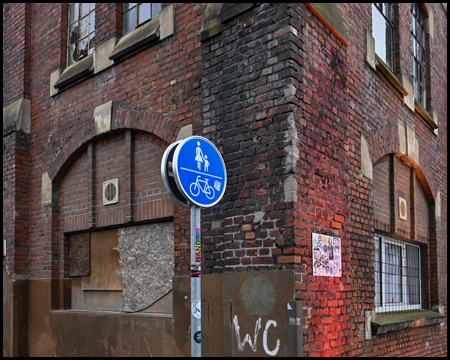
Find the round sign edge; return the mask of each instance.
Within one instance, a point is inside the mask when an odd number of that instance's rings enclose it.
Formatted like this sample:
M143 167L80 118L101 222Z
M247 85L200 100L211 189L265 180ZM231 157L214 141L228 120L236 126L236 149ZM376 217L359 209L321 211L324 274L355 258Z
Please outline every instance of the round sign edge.
M174 153L173 160L173 170L176 184L182 195L192 203L199 207L206 208L214 206L221 200L225 192L227 181L226 167L222 156L220 152L217 148L209 139L196 135L194 135L183 140L179 140L182 142L177 147ZM191 139L201 139L207 141L215 149L221 160L223 165L224 171L224 184L223 191L221 195L214 203L207 205L200 204L189 196L184 190L184 189L181 185L179 178L178 169L178 159L179 153L184 144Z
M163 183L164 186L166 190L174 201L178 204L184 207L188 208L189 206L189 199L185 197L187 202L187 204L182 203L173 193L170 186L167 181L167 178L168 174L166 174L166 169L165 169L169 154L172 148L179 145L183 140L179 140L169 145L166 149L163 155L161 162L161 176ZM182 195L183 195L183 191L180 191ZM177 183L176 179L175 177L175 182ZM176 184L178 188L179 188L178 184ZM174 163L172 162L173 163L173 167L174 167ZM174 156L175 158L175 154L174 152Z

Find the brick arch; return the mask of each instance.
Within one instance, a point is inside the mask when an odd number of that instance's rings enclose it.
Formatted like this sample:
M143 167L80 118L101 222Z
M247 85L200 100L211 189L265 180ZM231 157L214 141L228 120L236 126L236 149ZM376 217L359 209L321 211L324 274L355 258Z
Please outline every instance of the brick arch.
M411 167L415 168L417 177L423 189L429 205L434 204L436 199L437 189L435 182L428 164L424 161L420 162L420 167L415 160L403 152L401 151L398 130L397 126L387 125L374 133L368 137L367 141L371 160L375 167L386 154L393 153L399 158Z
M117 131L130 129L150 133L161 139L166 147L174 141L180 130L180 126L163 117L161 114L147 110L141 110L125 109L119 108L114 112L111 124L111 131ZM72 136L61 151L57 155L48 171L49 176L52 182L60 183L62 177L68 170L73 162L87 146L90 142L108 135L109 133L97 135L95 129L95 124L93 120L83 128L74 134Z

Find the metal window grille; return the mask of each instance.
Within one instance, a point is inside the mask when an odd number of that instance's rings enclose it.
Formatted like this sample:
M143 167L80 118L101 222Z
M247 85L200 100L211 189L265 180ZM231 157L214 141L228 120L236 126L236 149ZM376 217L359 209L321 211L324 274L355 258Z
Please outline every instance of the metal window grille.
M417 245L382 236L376 236L374 240L375 248L375 300L376 312L380 312L409 311L422 308L422 303L421 255L420 247Z
M425 64L425 29L424 31L425 16L423 11L418 3L411 3L411 24L413 65L414 93L415 97L420 104L426 109Z
M92 53L95 46L95 3L69 3L68 16L68 37L67 66L69 66L81 59Z
M388 3L372 3L372 20L373 34L375 41L375 50L377 55L392 69L393 67L393 37L392 8L392 4Z
M123 35L127 34L134 30L135 28L144 23L159 16L161 8L161 3L124 3L124 28Z

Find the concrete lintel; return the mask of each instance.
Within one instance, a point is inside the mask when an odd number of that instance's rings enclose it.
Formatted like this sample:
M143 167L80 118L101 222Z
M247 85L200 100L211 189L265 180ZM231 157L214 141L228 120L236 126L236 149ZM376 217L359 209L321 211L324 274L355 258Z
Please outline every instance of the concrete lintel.
M400 147L400 152L406 155L407 153L406 131L406 129L404 125L404 121L400 121L399 119L398 124L399 141Z
M367 28L365 31L365 59L366 63L370 66L375 70L376 70L375 46L375 40L373 36L370 31Z
M187 125L182 127L181 128L177 136L176 141L182 140L187 138L193 135L192 126L192 124Z
M54 96L55 95L58 93L58 89L54 87L55 83L58 81L61 74L62 69L58 69L51 73L50 78L50 96Z
M407 155L410 156L411 156L411 154L415 152L415 131L413 126L408 122L406 122L406 133Z
M429 113L431 116L433 120L437 127L438 126L439 126L438 120L438 116L437 112L432 109L431 110L430 108ZM438 135L438 128L435 128L434 130L434 134L437 135Z
M111 130L112 108L112 100L102 105L96 107L94 111L94 117L96 133L97 135L103 133L107 132Z
M3 108L3 136L15 131L19 131L25 133L30 134L31 128L31 105L29 99L22 98Z
M435 214L437 218L440 218L441 216L441 193L439 189L437 192L435 204Z
M52 182L49 176L47 171L45 171L42 175L41 196L41 203L42 205L51 203L52 201Z
M205 14L201 30L201 34L200 37L201 41L218 34L222 31L221 13L222 11L223 3L208 3L207 8L206 6Z
M367 139L361 133L361 171L362 175L367 177L373 180L373 167L372 160L371 160L368 146Z
M117 38L113 37L99 45L94 48L94 72L97 73L113 65L115 63L109 57L114 49L117 42Z
M169 36L174 34L174 6L175 5L171 4L166 7L162 9L159 15L160 21L160 40L161 40Z
M432 12L430 11L429 10L428 16L425 20L425 33L429 35L432 40L434 39L434 16Z
M372 323L372 313L375 313L372 311L366 310L364 311L365 321L365 340L369 340L372 339L372 327L371 329Z
M404 97L403 100L406 105L413 111L414 111L414 90L412 82L409 79L406 75L402 73L397 73L396 76L399 82L400 82L407 93Z

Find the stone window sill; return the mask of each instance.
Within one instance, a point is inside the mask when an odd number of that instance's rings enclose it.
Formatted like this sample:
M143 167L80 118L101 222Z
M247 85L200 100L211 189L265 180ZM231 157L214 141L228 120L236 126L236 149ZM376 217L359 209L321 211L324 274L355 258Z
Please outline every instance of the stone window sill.
M377 68L381 70L381 71L386 77L390 84L396 88L403 96L407 96L409 94L400 82L397 77L381 59L375 53L376 64Z
M438 126L432 115L426 110L425 110L419 102L416 101L418 100L414 100L415 109L421 116L433 129L434 130L438 128Z
M50 77L50 96L53 96L70 87L104 70L144 49L149 45L162 40L174 34L174 5L171 4L162 9L158 17L139 27L119 40L115 38L111 38L94 48L94 53L72 65L64 70L59 69L53 72Z
M109 59L116 61L124 59L138 51L151 42L155 40L159 39L160 31L160 18L158 17L152 20L123 37L121 38L109 57Z
M59 77L59 78L53 86L59 90L67 86L75 83L84 78L92 73L94 69L93 54L92 54L65 69Z
M406 106L414 112L417 112L425 123L430 126L434 134L438 135L438 129L437 114L432 110L426 111L414 98L414 90L413 86L409 80L408 77L401 73L395 75L391 70L380 58L375 52L375 41L370 31L366 30L365 34L366 52L365 59L367 64L375 70L381 72L383 74L382 79L385 81L395 89L394 93L404 102Z
M371 320L371 324L372 336L383 334L390 332L406 329L426 326L443 323L446 316L443 314L429 310L423 310L418 312L402 313L376 314L375 318Z

